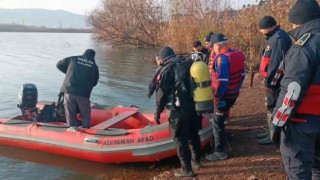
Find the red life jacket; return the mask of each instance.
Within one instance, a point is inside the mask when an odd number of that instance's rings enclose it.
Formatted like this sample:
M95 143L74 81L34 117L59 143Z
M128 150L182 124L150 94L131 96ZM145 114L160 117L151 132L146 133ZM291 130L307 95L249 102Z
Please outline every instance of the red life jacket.
M214 64L214 61L215 57L214 59L215 54L213 50L212 50L210 54L208 65L209 69L209 72L211 75Z
M301 102L298 106L296 110L296 113L301 114L313 115L320 116L320 66L315 69L315 74L314 72L313 77L311 83L308 88L308 89Z
M261 75L265 78L267 78L268 74L267 69L270 63L271 59L270 57L266 57L264 54L261 59L260 69L259 70Z
M271 47L267 46L264 53L263 52L263 56L261 58L260 68L259 70L262 77L267 78L268 76L268 67L270 63L271 59L270 55L267 55L270 50L270 48Z
M214 89L218 89L220 81L218 79L218 75L214 67L215 63L219 56L223 55L228 57L230 65L228 66L230 67L229 72L229 85L226 92L227 94L238 93L242 82L242 74L244 70L245 66L245 62L246 60L245 55L240 51L236 50L233 52L228 52L220 54L217 54L213 62L213 66L211 66L212 72L211 71L212 82L211 87Z
M310 85L308 90L301 102L297 108L296 113L301 114L315 115L320 116L320 85Z

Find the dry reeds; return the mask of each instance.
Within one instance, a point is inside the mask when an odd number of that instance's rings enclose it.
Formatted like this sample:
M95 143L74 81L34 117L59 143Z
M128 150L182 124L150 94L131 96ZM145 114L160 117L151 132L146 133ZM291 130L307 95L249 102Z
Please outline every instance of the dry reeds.
M279 25L286 31L292 29L287 17L289 9L295 2L295 0L261 0L255 5L245 5L240 9L232 9L229 0L219 1L221 0L120 0L103 0L103 7L98 8L91 13L89 17L89 23L93 25L93 30L96 34L97 39L108 42L114 45L127 43L128 44L146 47L168 45L172 47L178 52L190 52L192 48L192 42L195 40L203 40L207 33L212 32L225 34L228 38L232 47L244 51L247 56L247 65L257 68L260 62L260 58L262 47L265 41L263 36L258 32L258 25L259 21L263 16L268 15L274 16Z

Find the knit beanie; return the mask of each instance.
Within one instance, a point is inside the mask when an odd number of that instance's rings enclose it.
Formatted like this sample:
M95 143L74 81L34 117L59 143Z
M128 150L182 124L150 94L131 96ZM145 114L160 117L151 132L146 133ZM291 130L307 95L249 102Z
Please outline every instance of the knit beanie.
M303 24L311 20L318 18L320 18L320 9L319 5L316 0L297 0L295 4L293 6L289 11L289 13L288 17L290 22L294 24L299 24L297 25Z
M273 17L271 16L265 16L262 18L261 19L259 23L259 29L267 29L272 27L276 25L277 25L277 23Z

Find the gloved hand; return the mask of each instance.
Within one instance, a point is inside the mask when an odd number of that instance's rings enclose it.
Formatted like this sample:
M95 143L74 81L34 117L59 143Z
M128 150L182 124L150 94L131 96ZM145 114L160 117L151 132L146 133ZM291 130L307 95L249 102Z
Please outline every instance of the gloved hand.
M214 101L215 107L214 107L216 112L224 113L222 112L225 111L226 103L226 101L222 100L219 99L221 98L215 98Z
M161 112L156 110L154 114L154 119L159 126L160 124L160 116Z
M277 145L281 145L280 144L281 135L282 127L277 126L273 124L272 123L272 128L271 137L272 141Z
M226 101L220 101L218 102L217 103L217 108L220 109L225 108L226 104Z

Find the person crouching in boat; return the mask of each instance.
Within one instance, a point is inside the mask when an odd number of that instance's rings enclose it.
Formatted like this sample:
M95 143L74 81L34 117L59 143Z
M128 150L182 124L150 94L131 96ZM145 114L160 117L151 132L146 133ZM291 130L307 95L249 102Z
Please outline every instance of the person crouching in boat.
M151 84L156 86L148 86L153 88L149 89L149 95L151 95L155 89L156 95L156 106L154 115L154 119L158 125L160 122L160 115L164 108L170 110L169 125L170 132L175 142L177 152L181 165L182 169L175 172L175 177L191 177L195 176L192 167L191 161L192 161L194 170L200 168L200 159L201 147L199 133L199 125L196 111L191 89L190 76L190 68L193 62L194 61L187 61L182 57L176 56L173 49L169 47L163 47L160 51L157 59L156 60L158 66L160 66ZM185 67L178 63L186 63L189 63L186 69L181 67ZM183 74L183 80L179 79L178 74ZM192 154L189 148L189 140L192 147Z
M64 93L64 106L67 123L68 127L76 127L81 125L80 121L77 120L77 110L79 109L82 120L82 128L90 128L90 123L91 111L90 102L89 98L93 87L97 85L99 77L99 71L95 61L95 51L91 49L87 49L83 55L77 56L73 56L65 58L61 60L57 63L57 68L66 75L60 91Z

